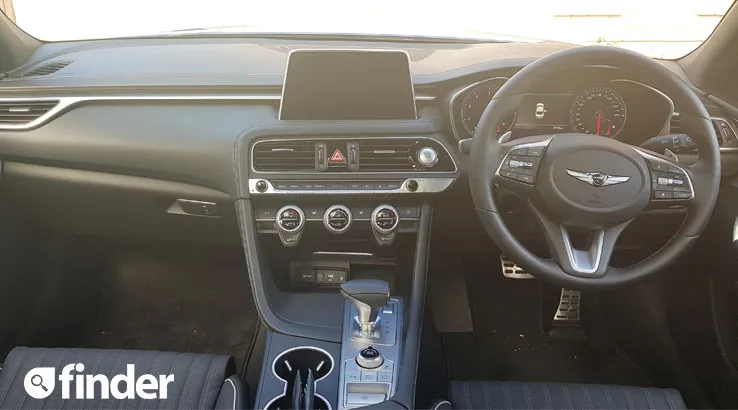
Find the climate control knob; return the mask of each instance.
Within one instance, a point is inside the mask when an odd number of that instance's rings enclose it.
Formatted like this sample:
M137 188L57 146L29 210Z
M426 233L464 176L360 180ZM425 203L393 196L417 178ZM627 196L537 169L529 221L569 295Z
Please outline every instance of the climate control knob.
M431 147L423 147L418 150L417 157L418 161L422 166L427 167L431 167L435 165L439 160L437 151Z
M279 209L276 215L275 222L275 227L284 246L296 246L299 242L305 223L306 218L302 210L298 207L294 205L288 205Z
M350 227L352 223L352 213L348 208L342 205L333 205L326 210L323 219L325 228L330 232L336 234L341 234L347 231Z
M372 212L370 221L374 234L376 242L381 246L387 246L392 244L395 238L395 234L399 227L400 219L397 209L389 205L380 205Z

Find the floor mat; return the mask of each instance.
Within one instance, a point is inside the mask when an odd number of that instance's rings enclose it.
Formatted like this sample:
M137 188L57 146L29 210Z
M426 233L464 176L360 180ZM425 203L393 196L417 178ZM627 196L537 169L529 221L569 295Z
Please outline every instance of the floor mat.
M86 337L85 348L117 348L165 350L187 352L232 354L240 370L255 332L258 316L254 305L244 258L240 248L222 248L199 245L154 245L143 248L139 245L116 252L105 273L96 324Z
M450 380L505 380L621 384L649 386L650 382L643 372L604 335L591 334L586 340L561 340L545 336L541 324L541 282L531 280L510 280L489 268L491 264L479 262L466 266L468 288L475 329L472 333L455 334L447 333L443 335ZM489 271L479 272L478 266L484 266Z

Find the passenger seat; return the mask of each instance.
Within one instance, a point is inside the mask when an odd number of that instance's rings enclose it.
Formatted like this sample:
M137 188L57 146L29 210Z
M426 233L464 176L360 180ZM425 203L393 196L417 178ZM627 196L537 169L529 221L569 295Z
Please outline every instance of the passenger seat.
M0 408L24 409L29 408L102 409L110 408L125 409L149 408L182 409L245 409L249 404L248 390L236 373L232 357L223 355L125 350L57 349L17 347L8 354L0 373Z

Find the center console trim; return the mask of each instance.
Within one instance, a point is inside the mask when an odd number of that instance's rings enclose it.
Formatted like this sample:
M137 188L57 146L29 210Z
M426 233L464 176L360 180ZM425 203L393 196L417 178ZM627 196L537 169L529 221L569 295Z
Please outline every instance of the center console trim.
M438 193L442 192L449 188L456 180L456 178L406 178L397 189L378 190L372 189L342 190L314 190L289 189L285 190L276 189L272 183L268 179L254 178L248 180L249 194L258 196L267 195L321 195L330 194L334 195L401 194ZM262 181L267 184L267 190L258 191L256 184ZM409 188L414 184L409 181L413 181L418 185L415 190Z

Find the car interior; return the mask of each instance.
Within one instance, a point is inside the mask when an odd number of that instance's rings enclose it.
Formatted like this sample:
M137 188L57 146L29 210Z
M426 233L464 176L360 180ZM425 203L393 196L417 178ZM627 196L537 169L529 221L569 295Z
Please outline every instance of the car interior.
M477 41L426 37L259 34L189 34L43 43L22 31L6 15L0 15L0 274L0 330L0 408L100 408L347 409L616 408L738 408L738 269L738 7L732 5L710 37L683 59L657 59L619 47L543 41ZM171 374L174 380L158 403L139 397L109 398L103 385L62 382L71 373L123 374L134 364L132 375ZM52 367L61 373L55 385L35 378L35 369ZM31 394L29 384L47 391L42 399Z

